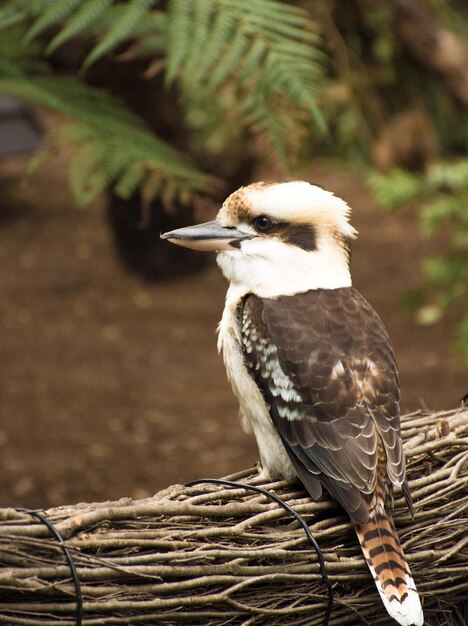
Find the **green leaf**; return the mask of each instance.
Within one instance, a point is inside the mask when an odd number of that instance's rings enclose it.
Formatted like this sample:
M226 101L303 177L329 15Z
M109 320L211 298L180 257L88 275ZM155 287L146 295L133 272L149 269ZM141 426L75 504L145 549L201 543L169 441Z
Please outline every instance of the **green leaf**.
M0 9L0 31L6 31L16 25L24 24L30 14L23 2L13 0L4 4Z
M406 202L418 197L423 192L424 186L424 181L420 175L400 169L392 169L389 173L383 174L372 170L367 176L367 182L373 195L376 199L384 208L393 209Z
M423 267L428 280L432 282L435 285L443 285L448 284L456 280L462 271L465 265L464 261L461 257L454 255L447 255L428 258L424 260Z
M103 146L96 145L95 143L89 143L82 146L73 157L70 162L68 170L68 176L70 188L75 202L79 208L84 206L95 198L92 177L95 173L103 154Z
M226 52L221 62L218 62L216 69L211 74L207 83L206 87L208 91L213 92L217 90L233 73L240 63L242 58L249 46L249 42L243 30L239 29L234 34L230 41L229 49Z
M468 194L463 195L459 193L455 195L440 194L435 200L424 205L420 211L420 219L423 230L427 236L432 236L440 229L443 224L447 226L451 224L460 231L468 232L468 212L467 208L468 200Z
M78 144L79 148L70 163L69 180L75 201L80 206L86 205L105 189L115 184L122 193L131 193L132 181L137 174L125 173L136 163L140 163L144 172L141 183L148 174L155 173L162 180L161 189L165 189L168 185L179 192L208 193L214 179L201 172L173 148L151 133L142 120L124 108L118 100L101 90L69 80L47 77L29 78L0 79L0 90L32 103L48 107L75 120L65 127L58 141L68 145L72 143Z
M167 85L173 83L187 58L191 39L191 27L192 3L178 0L170 0L168 8L168 31L167 35L168 43L166 63L166 71L165 80Z
M233 29L233 22L227 14L221 11L213 15L214 3L209 0L201 4L197 3L197 9L193 28L194 32L191 45L188 51L188 60L185 67L186 82L191 86L196 86L205 78L222 57L227 43L230 39Z
M36 37L45 30L58 22L60 22L66 18L83 0L52 0L44 12L40 13L38 17L26 34L25 39L26 44Z
M50 54L61 45L70 39L79 35L87 34L87 29L96 22L96 21L113 2L115 0L90 0L81 2L81 5L72 17L70 17L66 24L49 43L46 49L46 53Z
M119 179L114 187L114 190L117 195L125 199L130 199L142 184L147 174L145 167L140 163L133 163L127 168Z
M93 48L84 61L83 66L88 67L94 63L100 58L126 40L131 37L133 29L141 22L149 9L159 0L130 0L126 4L121 13L106 33L101 41Z

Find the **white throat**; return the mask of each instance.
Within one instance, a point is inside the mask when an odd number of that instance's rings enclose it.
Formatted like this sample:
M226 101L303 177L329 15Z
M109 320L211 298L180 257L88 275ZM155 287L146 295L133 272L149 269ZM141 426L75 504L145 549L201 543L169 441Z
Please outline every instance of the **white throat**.
M224 275L231 283L231 293L235 291L238 297L246 293L252 293L264 298L271 298L305 292L314 289L333 289L351 286L352 282L346 253L340 243L328 236L326 240L322 240L317 250L310 252L274 239L263 240L255 239L243 241L240 250L218 252L217 261Z

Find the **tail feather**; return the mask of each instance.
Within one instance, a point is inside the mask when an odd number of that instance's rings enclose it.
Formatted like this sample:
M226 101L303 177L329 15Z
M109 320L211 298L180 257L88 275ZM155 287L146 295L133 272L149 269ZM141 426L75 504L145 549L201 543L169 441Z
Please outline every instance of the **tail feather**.
M356 525L356 530L362 550L382 600L390 616L403 626L423 626L424 620L420 600L404 554L391 516L386 506L379 503L370 513L368 521L362 525Z

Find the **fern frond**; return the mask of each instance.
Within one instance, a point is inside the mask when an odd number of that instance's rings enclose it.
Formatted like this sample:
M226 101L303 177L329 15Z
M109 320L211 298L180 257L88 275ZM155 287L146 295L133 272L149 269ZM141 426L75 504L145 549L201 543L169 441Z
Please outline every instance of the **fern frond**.
M263 63L267 54L267 48L261 38L257 38L253 42L246 54L244 55L242 64L239 70L239 80L243 83L250 80L258 71L258 67L262 66Z
M46 53L50 54L61 45L72 38L86 33L87 29L92 26L111 4L115 0L89 0L86 2L82 2L75 14L69 19L65 25L51 41L46 49Z
M133 32L135 39L124 53L119 55L120 60L124 60L138 58L144 58L148 59L152 62L164 63L162 57L167 47L167 15L164 11L153 10L148 12L144 19L140 24L136 26Z
M29 13L28 8L24 1L25 0L9 0L11 1L6 3L0 7L0 31L4 31L10 28L24 23L28 19Z
M52 24L61 28L48 44L47 54L72 37L91 34L99 39L84 61L85 68L126 41L130 44L122 59L153 55L150 72L164 70L166 86L176 83L180 89L188 116L197 120L200 133L213 134L209 116L196 113L197 108L211 110L211 116L219 120L224 117L235 118L239 131L256 132L252 120L258 125L260 110L267 114L262 127L276 134L270 139L278 148L277 153L287 154L290 150L290 135L283 120L285 107L290 109L295 126L311 126L323 133L326 127L316 102L322 75L321 43L314 22L307 11L296 6L276 0L170 0L165 11L154 11L157 0L128 0L122 3L115 0L38 0L33 3L22 0L8 0L8 4L18 3L34 21L28 33L29 38L35 37ZM230 92L230 109L223 108L228 102L219 97L221 90ZM251 91L260 103L269 102L269 106L256 106L249 100ZM57 106L50 101L54 94L49 93L50 106ZM203 117L209 125L199 124ZM281 139L281 127L283 131L281 149L278 143ZM226 134L219 128L219 137Z
M219 10L213 17L213 25L210 32L203 49L197 51L193 58L192 68L185 70L191 76L190 81L192 85L198 84L212 69L217 64L218 60L222 54L227 41L229 41L233 33L234 24L229 15ZM210 1L211 9L213 9L213 5ZM262 44L259 39L257 43Z
M114 190L117 195L124 199L128 199L132 197L140 187L147 176L147 171L143 164L139 163L134 163L127 167L122 176L120 176L115 185Z
M204 75L200 70L200 60L208 56L206 52L207 45L211 38L212 32L211 23L214 13L214 3L210 0L199 0L193 4L191 26L192 34L187 52L187 57L185 61L184 72L187 88L193 88L198 82L198 77L203 77Z
M83 206L93 199L93 186L90 182L93 175L102 158L103 148L95 143L87 143L80 148L71 159L68 168L68 178L69 184L74 200L78 206Z
M131 113L117 100L101 90L69 80L45 77L0 78L0 90L20 99L52 109L76 120L63 129L61 141L79 148L70 164L69 175L70 184L75 201L81 206L87 204L109 186L114 186L123 194L132 192L136 175L133 171L134 163L140 163L143 173L138 179L143 186L147 178L157 174L164 190L168 184L180 192L207 193L214 179L199 171L178 152L153 134L142 119Z
M22 41L25 33L25 29L23 25L13 26L1 34L0 39L0 76L23 77L28 74L43 73L49 69L48 65L42 58L43 45L39 42L32 42L26 45Z
M320 40L309 14L298 7L274 0L203 0L191 3L183 0L171 0L168 15L166 83L178 83L185 99L187 113L190 119L203 119L203 113L195 114L196 109L209 109L215 119L223 117L214 110L223 107L220 91L231 90L232 96L228 109L224 108L224 117L235 118L239 130L246 129L257 133L259 123L264 132L271 132L270 142L276 146L275 153L285 156L290 152L291 127L295 129L308 123L323 133L326 129L325 122L317 104L319 89L321 85L323 53L319 50ZM284 113L286 109L290 110L291 124ZM196 127L203 132L201 124Z
M45 10L39 13L39 16L32 25L25 36L25 42L28 43L48 28L64 20L83 0L53 0Z
M256 31L260 30L267 35L269 39L277 36L283 39L290 39L296 41L315 44L319 39L315 26L308 11L295 5L273 0L257 0L253 2L246 0L223 0L232 14L237 16L244 15L246 19L245 27Z
M287 107L282 106L281 101L276 102L270 98L266 98L262 100L255 99L252 109L251 114L254 124L255 132L258 141L262 149L262 153L269 154L273 154L278 162L285 165L292 161L298 153L298 139L301 132L301 128L289 111ZM283 140L288 136L288 141Z
M218 61L217 66L207 80L207 89L211 92L215 92L227 79L231 77L234 72L239 65L244 54L247 50L249 46L249 42L244 31L240 28L234 34L230 41L228 50L223 56L222 63Z
M170 0L168 8L167 51L165 81L168 85L173 83L188 57L188 51L190 46L191 36L192 3L175 0Z
M227 7L232 8L237 12L243 12L247 15L256 15L262 18L270 17L272 22L277 21L281 21L299 26L303 26L303 20L309 16L309 12L305 9L297 6L276 0L257 0L253 2L250 0L222 0L222 4Z
M126 40L131 35L133 30L142 20L149 10L158 0L131 0L123 7L119 17L106 33L100 43L94 47L88 55L83 63L84 67L88 67L95 62L105 54Z
M0 76L3 76L13 78L20 78L24 76L24 72L17 62L6 56L4 56L0 51Z

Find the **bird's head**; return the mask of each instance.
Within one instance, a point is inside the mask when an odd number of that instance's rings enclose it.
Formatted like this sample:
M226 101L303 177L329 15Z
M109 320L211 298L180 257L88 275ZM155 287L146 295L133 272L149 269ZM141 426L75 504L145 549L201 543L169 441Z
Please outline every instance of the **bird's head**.
M194 249L217 251L218 264L233 286L245 293L251 292L263 297L290 295L312 289L346 287L351 285L349 266L349 243L357 234L348 221L350 209L344 201L320 187L301 181L275 183L256 183L239 189L227 198L214 221L165 233L162 237L176 244Z

